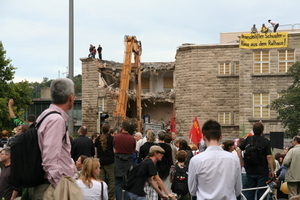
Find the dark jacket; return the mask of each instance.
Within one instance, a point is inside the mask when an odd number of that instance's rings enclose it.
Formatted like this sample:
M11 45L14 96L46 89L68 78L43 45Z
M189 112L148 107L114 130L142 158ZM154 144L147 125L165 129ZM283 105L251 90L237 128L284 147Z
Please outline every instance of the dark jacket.
M141 162L148 156L150 147L157 144L153 143L147 142L143 144L140 148L138 160L139 164Z
M97 155L100 160L100 164L101 166L113 164L114 162L114 155L115 157L113 150L113 139L114 139L109 133L108 135L106 144L106 148L104 151L101 145L100 138L101 136L97 138L95 142L95 146L97 149Z
M84 135L79 135L78 138L74 139L72 143L71 151L71 155L74 161L76 162L79 156L84 155L88 156L89 157L93 157L95 154L95 150L94 145L92 141L93 140L88 137L87 137Z
M172 155L172 151L171 146L165 143L158 143L159 146L164 149L165 153L161 161L158 161L157 164L158 172L161 179L166 179L169 174L170 168L173 164Z

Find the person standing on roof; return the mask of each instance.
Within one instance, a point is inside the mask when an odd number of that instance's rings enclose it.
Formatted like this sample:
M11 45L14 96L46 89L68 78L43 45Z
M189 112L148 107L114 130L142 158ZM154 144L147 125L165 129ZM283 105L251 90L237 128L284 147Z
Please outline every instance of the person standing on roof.
M273 26L273 32L275 33L276 32L278 27L279 27L279 23L274 21L271 21L269 18L268 22Z

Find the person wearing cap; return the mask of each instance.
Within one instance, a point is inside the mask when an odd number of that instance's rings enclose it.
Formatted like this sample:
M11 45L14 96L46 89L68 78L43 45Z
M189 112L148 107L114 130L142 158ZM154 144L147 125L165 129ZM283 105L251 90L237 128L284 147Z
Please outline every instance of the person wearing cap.
M233 154L223 150L219 144L222 137L221 130L221 125L217 121L209 120L205 122L202 128L203 138L206 144L207 148L205 151L195 156L190 160L189 167L188 187L191 195L197 197L197 200L207 199L211 199L234 200L240 195L242 187L241 176L241 168L239 158Z
M255 23L251 29L251 33L257 33L257 31L258 33Z
M136 180L132 187L128 190L128 194L132 200L140 200L153 199L148 196L144 189L144 185L150 184L162 199L175 198L173 194L169 193L163 182L160 178L158 174L158 172L156 168L156 163L161 160L164 155L165 151L160 146L156 145L150 147L148 156L147 157L140 165L139 170L138 169Z
M273 32L275 33L276 32L278 27L279 27L279 23L271 20L269 18L268 22L273 26Z

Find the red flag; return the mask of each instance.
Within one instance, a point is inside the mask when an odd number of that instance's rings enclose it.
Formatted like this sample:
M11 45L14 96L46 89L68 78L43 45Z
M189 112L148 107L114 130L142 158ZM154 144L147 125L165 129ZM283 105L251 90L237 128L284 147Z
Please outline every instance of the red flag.
M192 142L197 146L199 145L197 144L201 141L202 137L203 137L201 128L197 118L196 116L193 121L193 122L190 132L189 137L191 141Z
M173 115L170 120L170 125L169 123L170 127L170 131L172 132L176 132L176 126L175 119L174 115Z

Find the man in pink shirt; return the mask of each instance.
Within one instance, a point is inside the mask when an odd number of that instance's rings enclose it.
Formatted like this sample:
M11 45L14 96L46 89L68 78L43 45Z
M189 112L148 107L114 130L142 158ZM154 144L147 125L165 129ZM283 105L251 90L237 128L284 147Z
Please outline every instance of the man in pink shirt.
M39 146L41 151L42 157L42 162L43 168L45 172L45 180L44 184L39 185L34 188L34 199L36 200L43 199L43 196L48 187L53 187L55 188L59 181L62 176L68 176L72 177L74 175L73 164L70 153L71 149L71 143L70 145L69 135L67 131L66 124L68 121L68 116L66 112L72 108L74 101L74 84L72 80L65 78L60 78L52 81L50 88L52 103L49 108L44 111L37 119L37 124L48 112L56 111L60 113L60 114L55 113L48 116L45 119L41 124L38 130L38 134Z

